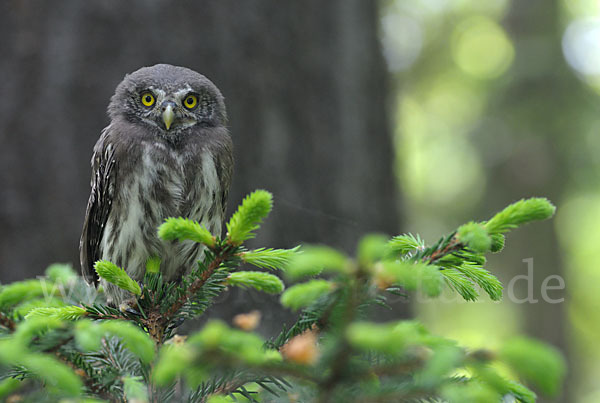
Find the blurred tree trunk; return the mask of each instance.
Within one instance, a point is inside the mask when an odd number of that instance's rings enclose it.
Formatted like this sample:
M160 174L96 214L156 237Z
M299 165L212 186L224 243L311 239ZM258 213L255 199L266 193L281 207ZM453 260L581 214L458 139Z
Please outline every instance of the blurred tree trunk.
M516 145L508 158L489 170L487 199L482 201L487 213L501 208L507 204L523 197L545 196L558 205L565 189L567 166L559 145L571 129L564 125L570 120L565 118L577 103L572 100L578 86L564 61L560 47L562 30L559 24L559 1L536 0L524 2L514 1L505 23L510 36L515 40L516 55L513 67L513 81L490 104L491 115L504 121L506 132L501 134L512 137L511 142ZM499 275L506 286L516 275L528 275L528 265L533 265L532 294L529 294L529 283L523 278L514 282L514 295L521 300L530 297L530 301L515 306L524 314L522 319L525 332L531 336L545 341L567 352L566 333L566 303L550 303L544 300L542 290L545 280L550 276L565 277L558 249L552 245L558 245L553 219L545 222L525 227L508 236L506 249L499 257L495 257L489 266L494 267L494 260L502 262L501 266L509 271ZM566 297L566 290L549 290L547 296L554 300ZM567 396L568 391L564 391L563 395L554 400L539 399L540 403L554 401L558 402L571 401ZM510 246L523 244L528 256L523 256L520 248ZM483 132L487 129L482 126L480 135L484 136L497 135ZM559 285L555 278L547 283L551 286Z
M352 251L359 236L369 231L399 232L392 166L393 152L386 113L386 71L378 40L376 2L353 0L285 2L277 1L90 1L68 0L53 2L29 0L6 0L0 7L1 60L0 143L0 281L9 281L40 274L49 262L70 260L76 267L78 240L89 190L91 148L108 120L104 111L117 83L128 73L142 66L162 62L187 66L208 76L221 89L226 98L236 156L236 172L229 204L233 209L247 192L260 187L274 192L275 208L255 244L287 248L302 242L323 242ZM250 305L238 298L231 301L240 309Z

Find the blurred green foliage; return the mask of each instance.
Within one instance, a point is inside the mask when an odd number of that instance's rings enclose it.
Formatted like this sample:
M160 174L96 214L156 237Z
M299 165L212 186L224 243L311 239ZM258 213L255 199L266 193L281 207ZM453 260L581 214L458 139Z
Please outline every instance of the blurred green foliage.
M461 220L502 197L523 197L523 189L551 195L559 207L554 227L558 244L550 246L552 267L543 275L556 274L564 277L568 294L564 304L531 307L508 303L499 304L430 303L417 306L421 319L436 330L473 347L501 343L528 326L533 317L540 318L539 335L557 342L572 364L568 401L595 402L600 400L600 390L596 380L600 371L600 350L595 342L600 330L598 309L600 298L595 286L600 280L594 257L600 242L600 121L598 117L598 96L600 92L600 4L590 0L568 0L521 2L514 0L489 0L417 1L387 0L381 3L382 38L389 67L397 84L396 114L397 175L408 202L408 229L418 228L425 238L455 226L457 221L447 221L448 217ZM523 266L516 251L512 261L497 258L494 263L499 272L514 276ZM485 239L475 237L473 247L487 247ZM524 246L520 259L533 256ZM541 261L542 245L533 259ZM546 308L548 315L539 315Z

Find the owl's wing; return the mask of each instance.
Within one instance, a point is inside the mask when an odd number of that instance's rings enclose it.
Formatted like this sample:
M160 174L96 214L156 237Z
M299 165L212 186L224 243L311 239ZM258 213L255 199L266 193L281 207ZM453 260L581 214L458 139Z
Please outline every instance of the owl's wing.
M116 178L115 160L114 155L115 151L113 145L106 140L110 128L106 128L94 149L92 160L91 192L87 206L83 230L80 242L80 260L83 276L87 283L97 285L99 279L93 264L100 259L100 247L105 227L111 208L113 200Z
M216 154L216 159L221 191L221 200L223 215L225 217L227 205L227 201L233 173L233 168L234 166L232 144L231 139L227 136L219 148Z

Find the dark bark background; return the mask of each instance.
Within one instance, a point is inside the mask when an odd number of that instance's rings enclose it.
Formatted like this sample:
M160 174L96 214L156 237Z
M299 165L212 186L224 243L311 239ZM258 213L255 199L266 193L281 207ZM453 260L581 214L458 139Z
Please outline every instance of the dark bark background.
M154 1L6 0L0 4L0 227L0 282L7 282L38 275L52 262L71 262L78 269L78 244L89 188L91 150L103 127L107 125L106 107L115 87L125 74L140 67L161 62L190 67L208 76L225 94L236 157L236 170L229 205L232 210L246 193L261 187L274 193L275 207L254 246L290 247L300 243L324 242L351 251L360 235L374 230L391 234L400 232L394 186L392 146L386 111L386 71L377 36L377 2L354 0L284 2L278 1ZM225 296L232 313L265 304L264 296L243 294Z

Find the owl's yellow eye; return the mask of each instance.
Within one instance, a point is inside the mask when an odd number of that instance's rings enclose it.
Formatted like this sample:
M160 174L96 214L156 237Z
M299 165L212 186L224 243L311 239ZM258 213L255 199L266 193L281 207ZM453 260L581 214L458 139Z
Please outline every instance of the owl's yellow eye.
M155 97L149 92L144 92L141 96L141 101L144 106L149 107L153 106L155 102Z
M198 102L198 99L196 95L190 94L185 98L183 102L184 106L188 109L192 109L197 106Z

